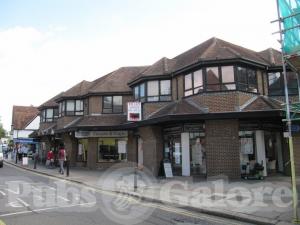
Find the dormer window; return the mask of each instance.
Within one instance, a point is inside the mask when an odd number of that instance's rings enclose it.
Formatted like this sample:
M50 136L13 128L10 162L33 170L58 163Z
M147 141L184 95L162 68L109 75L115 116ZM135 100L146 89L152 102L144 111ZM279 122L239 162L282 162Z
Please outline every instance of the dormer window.
M269 95L274 96L279 95L277 96L284 95L284 82L283 73L279 72L272 72L268 73L268 89ZM298 85L297 74L293 72L287 72L287 81L288 93L291 95L297 95L298 93Z
M49 109L45 109L41 111L41 114L40 118L41 122L51 122L55 121L58 117L58 109L56 108L47 108Z
M122 113L123 111L123 109L122 96L104 96L103 99L103 113Z
M147 101L148 102L171 101L171 81L169 80L155 80L153 81L148 81L139 85L134 88L134 96L135 100L143 102Z
M79 116L83 115L84 110L83 107L83 100L66 100L59 103L59 116Z
M184 95L188 96L203 92L212 92L227 91L238 90L256 93L258 92L257 79L256 71L248 68L240 67L228 66L215 66L213 67L207 67L185 75L184 80Z

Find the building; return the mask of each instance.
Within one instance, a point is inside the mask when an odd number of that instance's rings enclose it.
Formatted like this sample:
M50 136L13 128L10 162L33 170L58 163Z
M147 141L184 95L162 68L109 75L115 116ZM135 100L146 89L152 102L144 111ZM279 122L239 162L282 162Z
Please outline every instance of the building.
M83 81L50 100L51 104L44 104L39 108L42 114L39 134L46 146L56 146L60 142L64 143L70 157L71 165L93 168L101 167L105 168L119 162L138 162L141 167L147 167L154 175L158 175L163 161L171 162L173 173L179 176L198 176L209 177L222 174L232 178L240 178L246 164L252 167L256 161L264 166L264 176L274 173L289 173L288 162L288 147L283 135L286 127L282 121L284 113L282 104L284 100L281 53L273 49L257 52L216 38L212 38L171 59L163 58L149 66L135 67L123 67L91 82ZM127 102L141 102L141 120L134 122L127 120ZM291 101L298 101L297 74L288 72L288 85ZM300 136L295 132L296 158L300 158ZM50 115L51 119L47 117L48 110L53 111ZM300 165L297 164L297 171L300 171Z
M30 144L36 147L39 141L34 139L29 136L32 134L39 129L39 121L40 123L39 111L36 107L32 106L13 106L12 118L11 133L14 144Z

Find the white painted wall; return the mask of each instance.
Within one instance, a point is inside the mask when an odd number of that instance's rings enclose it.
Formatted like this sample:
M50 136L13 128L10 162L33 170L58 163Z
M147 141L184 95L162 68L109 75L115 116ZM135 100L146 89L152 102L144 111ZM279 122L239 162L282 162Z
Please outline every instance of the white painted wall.
M267 172L266 157L265 142L264 135L264 131L262 130L257 130L255 131L256 143L256 162L260 164L263 160L264 171L263 172L263 176L267 176Z
M13 137L14 138L28 138L29 136L33 131L31 130L14 130Z
M190 149L189 140L189 133L181 133L182 152L182 176L190 176Z
M36 116L36 118L29 124L28 125L25 129L26 130L35 130L39 129L40 121L40 116Z

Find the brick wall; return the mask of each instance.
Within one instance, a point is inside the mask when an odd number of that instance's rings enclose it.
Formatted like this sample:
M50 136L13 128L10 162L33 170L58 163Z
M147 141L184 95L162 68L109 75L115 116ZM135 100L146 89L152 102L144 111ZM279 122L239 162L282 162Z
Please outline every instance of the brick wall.
M64 133L62 136L65 147L68 157L70 161L70 166L75 166L76 164L76 160L78 149L78 141L74 136L72 133L71 135L68 133Z
M90 96L89 99L89 113L90 115L95 113L97 114L102 113L102 96Z
M139 130L140 137L142 138L143 142L142 149L143 147L143 162L145 167L155 176L157 176L160 167L160 163L163 157L163 148L162 131L160 127L154 126L149 126L147 127L140 127Z
M210 120L205 122L206 128L206 145L207 167L207 175L208 177L220 175L225 175L232 179L240 178L240 162L239 139L238 135L239 127L238 120Z

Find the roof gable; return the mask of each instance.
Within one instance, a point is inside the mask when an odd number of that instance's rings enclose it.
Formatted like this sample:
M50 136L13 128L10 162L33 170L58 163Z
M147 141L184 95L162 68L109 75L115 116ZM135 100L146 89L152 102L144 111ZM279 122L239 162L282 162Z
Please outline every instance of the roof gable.
M27 125L35 119L39 112L37 108L33 106L13 106L12 125L14 130L21 130L25 129Z

